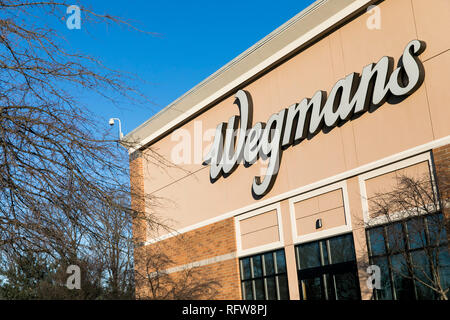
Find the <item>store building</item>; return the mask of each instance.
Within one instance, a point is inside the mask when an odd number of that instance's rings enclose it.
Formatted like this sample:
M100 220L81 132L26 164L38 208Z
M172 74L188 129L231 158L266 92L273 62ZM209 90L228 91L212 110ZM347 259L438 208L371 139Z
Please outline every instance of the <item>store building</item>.
M220 283L217 299L372 299L375 291L366 282L374 274L366 270L369 265L380 266L382 286L374 294L377 299L435 298L434 294L422 288L419 280L401 280L393 270L401 256L389 248L393 229L397 228L405 242L402 250L411 260L425 252L430 240L421 247L412 246L409 220L384 221L374 216L370 200L379 192L391 192L396 177L405 174L415 177L429 177L434 191L437 171L448 173L450 156L450 0L398 0L373 1L363 0L319 0L277 29L126 136L124 140L138 143L129 149L132 189L151 197L146 204L134 199L133 206L146 208L148 214L161 218L171 229L154 229L139 221L134 224L134 238L140 244L134 253L137 260L156 246L161 246L172 261L163 272L174 275L192 267ZM448 236L444 235L438 244L442 267L438 272L446 287L449 282ZM415 217L424 223L424 237L431 240L432 218L448 221L448 210L444 205L433 215ZM146 288L139 288L137 295L144 297ZM177 164L167 167L165 158ZM375 238L382 239L383 246L374 243Z

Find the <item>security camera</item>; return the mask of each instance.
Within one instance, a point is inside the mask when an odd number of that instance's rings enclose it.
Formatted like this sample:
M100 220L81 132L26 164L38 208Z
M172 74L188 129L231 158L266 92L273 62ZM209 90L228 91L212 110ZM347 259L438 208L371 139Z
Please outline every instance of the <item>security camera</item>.
M123 137L123 135L121 127L121 122L119 118L110 118L109 121L109 125L112 126L115 124L115 120L117 120L118 124L119 138L120 141Z

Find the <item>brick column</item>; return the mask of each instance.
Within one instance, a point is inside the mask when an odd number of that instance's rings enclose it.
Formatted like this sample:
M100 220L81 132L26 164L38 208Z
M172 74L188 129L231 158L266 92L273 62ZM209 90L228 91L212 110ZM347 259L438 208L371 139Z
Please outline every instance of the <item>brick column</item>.
M144 243L147 239L146 235L147 233L147 225L145 221L145 198L144 187L143 164L143 160L142 155L140 151L136 151L130 155L130 175L131 197L131 207L137 214L133 221L133 235L134 243L137 245Z
M435 166L435 175L441 199L440 200L443 205L443 209L442 209L445 221L446 226L447 238L450 243L450 144L446 145L432 150L434 166Z

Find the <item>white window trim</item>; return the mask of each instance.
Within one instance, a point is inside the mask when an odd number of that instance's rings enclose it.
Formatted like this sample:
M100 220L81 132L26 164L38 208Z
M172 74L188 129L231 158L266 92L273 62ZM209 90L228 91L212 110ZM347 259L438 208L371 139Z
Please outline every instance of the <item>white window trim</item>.
M292 229L291 230L294 244L304 243L342 234L347 233L352 231L351 216L348 197L346 180L345 180L299 195L290 199L289 200L289 205ZM297 223L295 213L295 203L333 191L340 189L342 192L344 209L345 219L345 225L340 226L321 231L314 232L306 235L299 236L297 233Z
M241 258L242 257L261 253L267 251L275 250L284 247L284 236L282 224L281 209L280 203L276 203L268 206L263 207L254 211L249 212L235 217L235 231L237 251L237 257ZM269 212L275 210L276 210L277 214L278 229L279 241L274 242L267 244L247 249L242 249L242 245L240 227L240 221L262 214Z
M427 152L405 159L399 161L368 172L360 175L358 178L361 195L361 200L363 212L364 223L366 227L371 227L388 223L389 222L401 220L405 218L405 214L408 215L408 212L403 211L392 214L389 218L382 216L371 218L369 216L369 205L366 186L366 180L401 169L426 161L427 161L430 172L431 181L433 186L433 191L437 196L437 191L434 176L433 166L431 158L431 151L427 151ZM413 216L418 214L416 210L413 210L409 215Z

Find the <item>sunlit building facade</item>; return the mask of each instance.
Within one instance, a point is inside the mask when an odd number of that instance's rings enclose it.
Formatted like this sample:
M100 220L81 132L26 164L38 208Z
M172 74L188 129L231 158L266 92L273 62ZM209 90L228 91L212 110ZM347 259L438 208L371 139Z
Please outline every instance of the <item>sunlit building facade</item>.
M137 260L158 246L171 260L161 271L176 276L186 270L194 269L203 279L211 279L219 283L216 299L297 299L306 300L411 299L440 299L439 288L449 288L450 260L448 250L448 190L439 177L449 173L450 149L450 36L450 2L446 0L391 0L379 1L357 0L321 0L314 3L130 133L124 140L138 142L129 151L133 190L149 196L145 203L133 203L145 207L148 215L160 219L167 228L155 228L138 220L134 227L134 238L139 244L134 254ZM400 176L430 182L424 189L432 195L422 211L412 207L381 215L375 201L383 194L392 195L399 187ZM144 286L137 288L137 296L146 297L149 289ZM141 273L146 268L137 262L136 270Z

